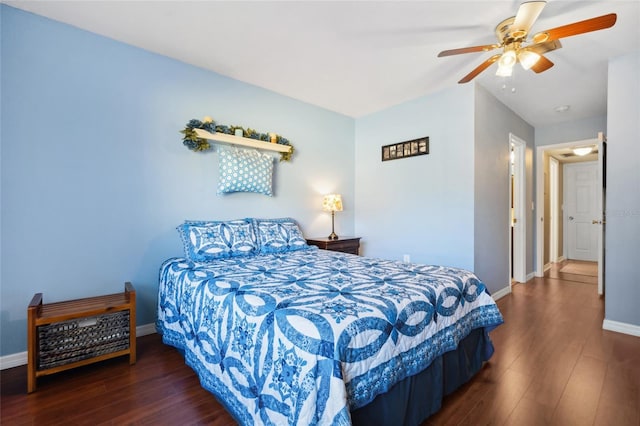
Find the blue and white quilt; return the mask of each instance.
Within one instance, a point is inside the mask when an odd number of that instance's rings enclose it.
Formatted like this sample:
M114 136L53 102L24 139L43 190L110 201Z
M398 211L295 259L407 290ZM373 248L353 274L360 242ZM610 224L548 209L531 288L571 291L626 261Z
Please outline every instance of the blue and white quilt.
M460 269L395 262L321 250L314 247L306 250L222 259L199 264L182 258L169 259L161 266L157 326L165 342L183 350L188 364L197 372L203 386L214 394L240 424L338 424L350 425L350 411L365 405L400 381L425 369L437 357L456 348L459 342L474 329L484 327L490 330L503 322L500 312L481 281L471 272Z

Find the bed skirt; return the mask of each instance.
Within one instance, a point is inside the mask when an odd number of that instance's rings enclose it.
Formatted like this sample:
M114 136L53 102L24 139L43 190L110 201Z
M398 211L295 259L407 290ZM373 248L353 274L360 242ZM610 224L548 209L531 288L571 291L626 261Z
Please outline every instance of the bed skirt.
M446 353L435 359L429 367L416 375L407 378L397 384L388 392L377 397L369 404L351 412L352 425L400 425L411 426L418 425L440 409L444 397L457 389L471 379L480 369L485 361L489 359L493 353L493 346L485 329L475 329L464 339L460 343L457 349Z

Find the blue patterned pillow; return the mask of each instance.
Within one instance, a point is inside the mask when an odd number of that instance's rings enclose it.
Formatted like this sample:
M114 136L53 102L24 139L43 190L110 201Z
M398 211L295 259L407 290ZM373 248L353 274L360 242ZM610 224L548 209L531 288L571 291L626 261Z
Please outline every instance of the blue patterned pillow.
M241 256L253 255L258 252L257 242L253 225L250 220L234 220L230 221L188 221L177 227L183 242L186 257L195 262L205 262L217 259Z
M219 194L238 192L251 192L260 193L265 195L272 196L273 157L254 150L228 149L222 146L219 150L219 163L220 175L217 192Z
M283 218L279 219L254 219L255 228L260 248L259 249L260 253L274 253L300 250L309 248L306 241L295 220L290 218Z

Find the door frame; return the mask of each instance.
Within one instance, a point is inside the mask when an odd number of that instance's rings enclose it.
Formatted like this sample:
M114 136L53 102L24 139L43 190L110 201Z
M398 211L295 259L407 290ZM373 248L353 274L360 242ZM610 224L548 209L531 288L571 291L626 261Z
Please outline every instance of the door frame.
M527 282L526 275L526 204L526 142L512 133L509 133L509 148L513 143L514 151L514 174L513 195L515 219L518 226L515 227L513 234L513 247L510 247L510 253L513 249L513 270L510 275L515 280L521 283ZM511 233L511 223L508 224L509 236ZM509 173L509 182L511 182L511 172ZM511 183L510 184L510 193L511 191Z
M600 209L598 222L599 220L600 230L598 236L598 294L603 296L605 291L605 276L606 260L604 246L605 242L606 224L606 167L607 145L605 135L601 131L598 135L598 196L598 202Z
M536 255L535 276L540 277L544 276L544 183L544 163L543 161L544 151L563 148L569 148L582 145L596 145L600 142L598 138L582 140L540 146L536 147L536 161L535 165L536 183L536 194L535 198L536 214Z
M558 255L559 241L559 233L558 231L560 218L559 199L559 169L560 165L558 160L552 157L549 157L549 180L550 220L550 224L549 247L550 247L549 260L552 263L556 263L560 256Z

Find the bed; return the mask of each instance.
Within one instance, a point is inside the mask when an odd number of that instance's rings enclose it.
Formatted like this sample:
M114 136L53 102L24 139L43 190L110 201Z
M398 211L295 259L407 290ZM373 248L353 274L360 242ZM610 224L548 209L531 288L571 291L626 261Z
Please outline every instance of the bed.
M167 259L160 267L157 329L165 343L178 348L199 377L203 387L212 392L240 424L418 424L439 409L443 397L470 379L494 351L488 333L504 320L482 282L471 272L454 268L397 262L323 250L307 245L293 218L210 222L187 222L179 227L185 247L185 257Z

